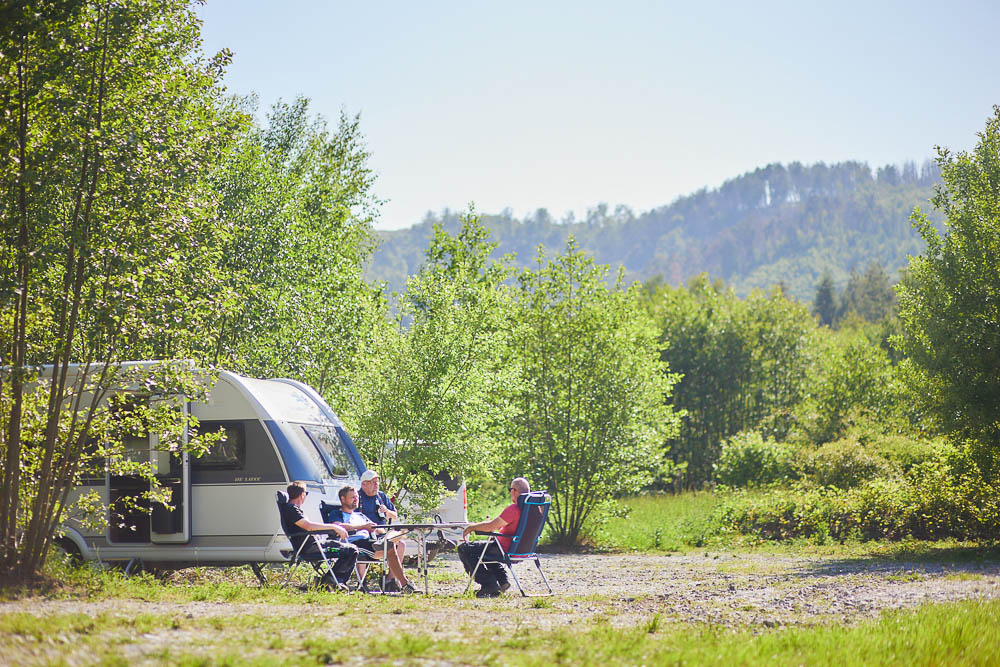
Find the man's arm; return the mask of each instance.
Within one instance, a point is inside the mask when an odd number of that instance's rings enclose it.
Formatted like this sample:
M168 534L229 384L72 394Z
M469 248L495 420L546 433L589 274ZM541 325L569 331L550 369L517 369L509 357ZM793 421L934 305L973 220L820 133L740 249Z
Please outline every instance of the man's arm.
M510 523L501 517L503 516L498 516L490 521L468 525L463 531L462 539L465 540L470 533L474 532L496 532Z
M373 530L378 525L368 519L363 523L335 522L334 524L349 533L353 533L362 530Z
M330 524L313 522L306 518L302 518L294 524L301 529L309 532L323 530L332 530L342 539L348 539L347 531L340 525L335 523Z
M381 504L384 516L388 519L395 521L398 520L398 514L393 503L385 493L380 491L379 494L381 496L380 500L384 500Z

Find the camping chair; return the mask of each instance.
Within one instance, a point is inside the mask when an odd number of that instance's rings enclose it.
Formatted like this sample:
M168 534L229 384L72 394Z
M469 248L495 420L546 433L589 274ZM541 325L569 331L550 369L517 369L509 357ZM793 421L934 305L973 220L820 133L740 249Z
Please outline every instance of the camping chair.
M387 548L391 548L391 545L386 545L382 552L382 558L376 558L375 553L355 544L358 554L354 572L358 582L358 589L364 592L369 592L366 582L369 574L373 570L373 566L379 566L380 572L378 579L378 586L379 592L384 592L387 567L386 561L388 554ZM333 512L339 512L342 507L338 504L331 504L320 501L320 512L324 522L331 523L336 519ZM363 576L361 572L361 565L366 566Z
M293 536L304 536L305 538L297 549L290 555L289 566L282 580L283 585L288 581L295 570L303 562L309 563L320 577L320 581L332 589L336 588L337 578L333 571L333 565L330 561L320 537L325 532L319 531L304 531L293 525L288 524L281 509L283 505L289 503L287 494L282 491L277 491L276 498L282 529L290 541L294 544ZM317 547L317 551L303 551L312 539Z
M476 531L477 535L490 536L470 577L465 592L469 590L479 568L485 564L498 563L508 568L523 597L551 596L553 592L541 568L539 560L535 552L538 540L546 521L551 501L550 495L542 490L519 494L517 502L521 509L521 514L516 531L512 537L500 533ZM533 560L549 592L530 595L525 592L516 575L513 566L517 562ZM500 560L485 556L490 542L494 542L502 555ZM510 550L505 552L498 539L500 537L511 537Z

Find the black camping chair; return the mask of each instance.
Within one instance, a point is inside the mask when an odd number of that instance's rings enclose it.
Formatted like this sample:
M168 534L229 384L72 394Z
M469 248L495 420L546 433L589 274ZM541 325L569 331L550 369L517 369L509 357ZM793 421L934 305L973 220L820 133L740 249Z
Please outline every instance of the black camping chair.
M276 498L282 530L294 546L297 537L303 537L299 547L289 555L289 566L283 579L282 584L286 583L300 564L304 562L310 564L320 578L320 582L332 589L336 589L339 582L333 570L334 569L327 552L336 551L321 541L319 536L326 534L321 531L304 531L293 525L289 525L282 510L282 506L289 503L287 494L283 491L277 491ZM306 550L307 545L312 541L316 545L316 550Z
M355 566L354 573L358 581L358 589L364 592L370 592L366 583L369 573L373 570L373 566L380 566L380 575L377 580L378 592L384 592L387 567L388 550L383 548L383 558L376 558L375 553L355 544L358 551L358 556ZM338 519L334 513L340 511L342 507L338 504L330 504L320 500L320 512L324 522L331 523ZM366 566L362 575L361 565Z
M519 494L517 502L521 509L521 514L516 531L513 536L504 535L500 533L475 531L477 535L490 536L470 577L465 592L469 590L479 568L485 564L498 563L508 568L523 597L551 596L553 592L541 568L539 560L535 552L540 535L546 522L551 500L550 495L542 490ZM549 592L530 595L525 592L518 579L513 567L515 563L532 560L535 564L548 591ZM502 555L500 559L485 557L490 541L494 542ZM505 552L498 539L500 537L511 537L511 545L509 550Z

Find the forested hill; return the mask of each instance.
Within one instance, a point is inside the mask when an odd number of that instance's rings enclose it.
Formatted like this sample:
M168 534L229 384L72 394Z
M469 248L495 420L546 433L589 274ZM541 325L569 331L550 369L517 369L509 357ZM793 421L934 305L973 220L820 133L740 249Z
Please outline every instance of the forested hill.
M831 165L772 164L727 181L715 190L704 189L666 205L638 215L622 205L613 210L603 205L591 209L585 221L554 221L544 209L521 221L508 214L481 216L498 245L498 254L515 252L518 266L533 263L539 243L549 250L561 250L570 234L601 263L625 266L627 278L642 280L658 275L674 285L702 272L723 280L740 294L782 283L790 295L811 302L821 275L828 270L838 288L843 287L854 268L861 272L872 260L882 265L894 280L909 255L920 253L925 245L908 221L914 205L931 212L929 200L940 172L930 161L918 168L914 163L882 167L874 174L867 164L848 162ZM436 220L453 234L460 228L459 213L446 211L407 229L379 233L383 241L366 272L369 279L385 281L390 291L402 290L407 276L419 270Z

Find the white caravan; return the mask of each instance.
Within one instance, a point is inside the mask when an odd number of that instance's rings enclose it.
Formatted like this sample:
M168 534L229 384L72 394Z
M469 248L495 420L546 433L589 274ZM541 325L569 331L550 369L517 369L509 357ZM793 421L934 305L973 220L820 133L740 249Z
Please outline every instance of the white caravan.
M199 419L201 432L226 431L226 438L199 459L185 454L180 458L156 450L155 436L126 444L130 456L149 456L161 485L170 489L173 509L157 503L150 512L134 511L126 513L123 521L110 521L103 533L92 532L71 517L65 522L59 546L88 560L141 560L146 566L179 567L196 564L215 565L284 562L291 548L280 527L274 492L285 489L291 480L305 480L310 491L304 508L308 516L320 518L320 502L339 504L338 490L347 483L357 487L365 465L343 424L316 391L294 379L260 380L222 371L204 403L171 398ZM105 471L102 475L85 478L74 494L96 490L106 508L123 498L136 497L148 489L147 479L113 475ZM151 367L158 362L135 362L124 365Z

